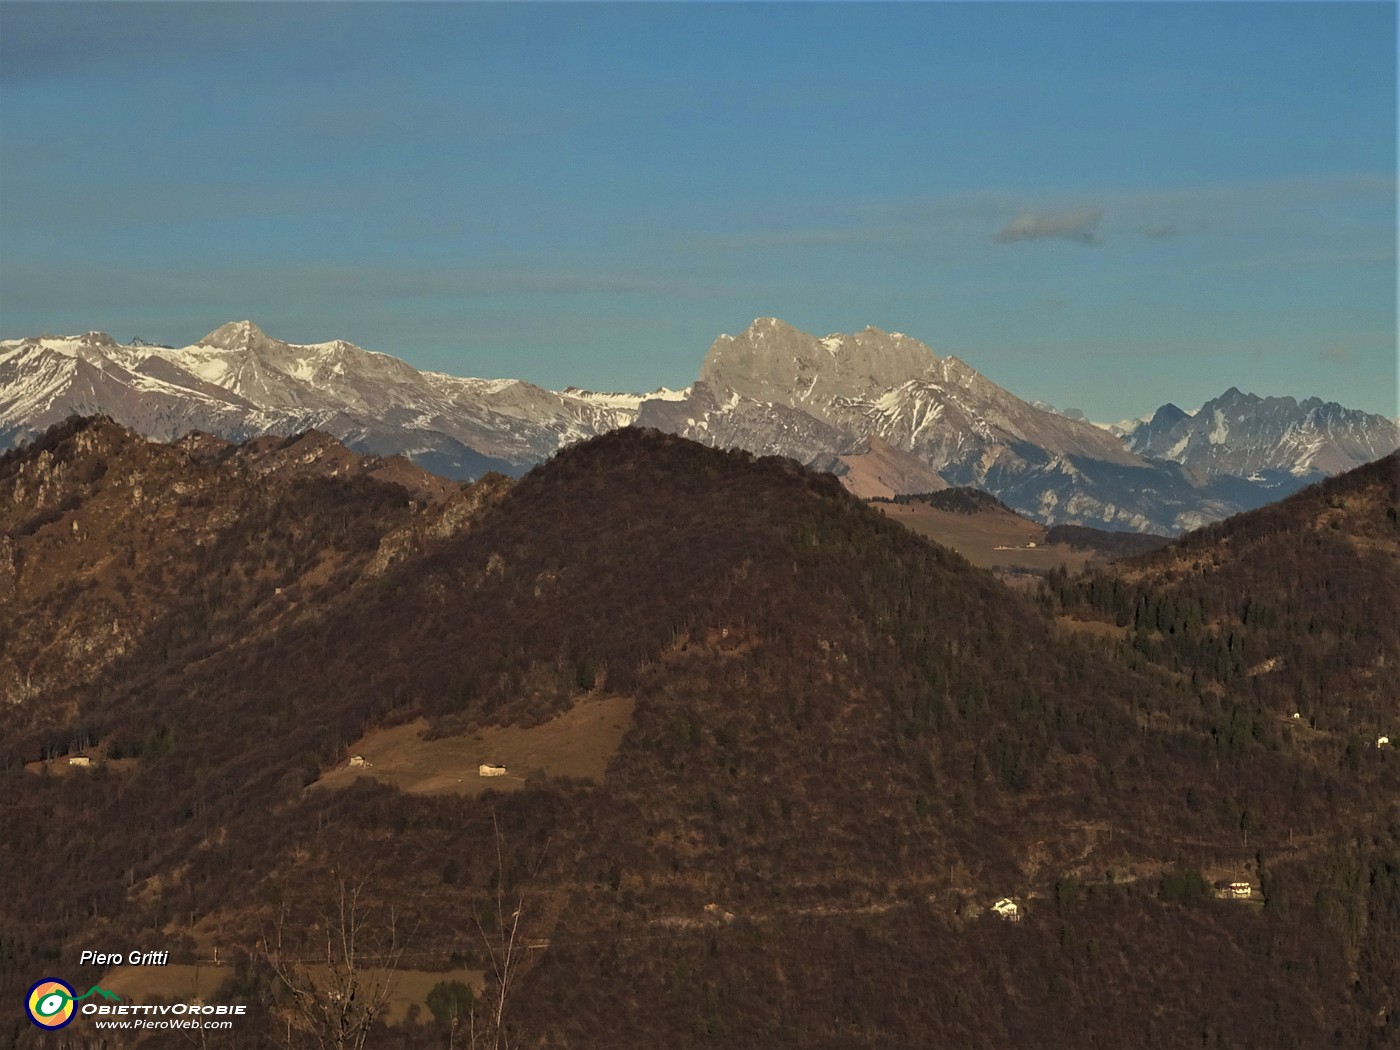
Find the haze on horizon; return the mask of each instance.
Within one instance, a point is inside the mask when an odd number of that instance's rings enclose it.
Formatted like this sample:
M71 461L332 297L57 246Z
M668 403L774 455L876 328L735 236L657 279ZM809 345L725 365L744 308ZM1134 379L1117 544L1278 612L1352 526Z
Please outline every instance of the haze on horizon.
M710 341L770 314L816 334L874 326L909 333L1018 393L1109 420L1146 413L1167 399L1190 408L1232 386L1263 395L1315 396L1396 417L1396 7L1388 3L759 5L10 4L0 10L0 337L89 330L184 346L225 321L249 316L272 336L299 343L341 338L453 375L516 376L551 387L642 390L689 384Z

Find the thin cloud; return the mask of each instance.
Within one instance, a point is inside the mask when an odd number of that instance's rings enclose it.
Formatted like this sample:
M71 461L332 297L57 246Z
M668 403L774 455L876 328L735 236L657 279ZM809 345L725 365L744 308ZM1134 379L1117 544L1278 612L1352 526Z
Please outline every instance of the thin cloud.
M34 79L59 77L77 70L88 71L139 62L210 62L209 56L230 56L257 43L274 42L290 28L322 26L334 10L316 5L245 5L211 4L153 5L72 3L6 5L0 43L0 83L13 84Z
M1011 243L1020 241L1040 239L1061 239L1087 245L1097 245L1102 243L1097 230L1104 214L1101 210L1093 209L1064 214L1024 212L996 234L993 239L998 243Z
M1175 223L1145 225L1138 228L1143 236L1154 239L1161 239L1175 236L1179 231Z
M1325 347L1318 351L1316 357L1321 361L1329 363L1346 364L1354 361L1354 356L1350 349L1340 345L1333 344Z

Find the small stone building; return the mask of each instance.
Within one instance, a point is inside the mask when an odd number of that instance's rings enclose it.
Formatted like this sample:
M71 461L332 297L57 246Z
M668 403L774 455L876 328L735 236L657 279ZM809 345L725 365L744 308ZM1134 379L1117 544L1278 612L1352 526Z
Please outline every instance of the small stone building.
M1016 902L1009 898L1003 898L992 905L992 910L1005 921L1019 922L1021 918L1021 911Z
M483 777L493 777L506 775L507 771L506 767L500 765L488 764L484 763L479 766L479 775Z

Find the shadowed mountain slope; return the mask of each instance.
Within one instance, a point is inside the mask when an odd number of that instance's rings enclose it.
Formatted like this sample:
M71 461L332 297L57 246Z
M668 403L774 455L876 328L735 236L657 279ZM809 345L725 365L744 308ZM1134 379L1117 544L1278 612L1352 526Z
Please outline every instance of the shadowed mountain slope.
M1357 748L1393 731L1400 714L1391 682L1400 654L1400 453L1393 454L1308 488L1279 502L1201 529L1156 552L1120 562L1114 572L1096 572L1079 579L1051 581L1062 602L1131 629L1133 649L1155 663L1235 695L1248 696L1261 715L1289 716L1296 711L1313 726L1347 734Z

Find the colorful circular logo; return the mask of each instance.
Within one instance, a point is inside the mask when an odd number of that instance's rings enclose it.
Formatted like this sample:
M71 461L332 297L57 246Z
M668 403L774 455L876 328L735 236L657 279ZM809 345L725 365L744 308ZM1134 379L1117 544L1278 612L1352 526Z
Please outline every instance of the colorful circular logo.
M28 1014L34 1024L44 1029L53 1030L65 1027L72 1021L75 1011L73 988L64 981L53 978L46 978L35 983L29 991L27 999Z

